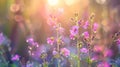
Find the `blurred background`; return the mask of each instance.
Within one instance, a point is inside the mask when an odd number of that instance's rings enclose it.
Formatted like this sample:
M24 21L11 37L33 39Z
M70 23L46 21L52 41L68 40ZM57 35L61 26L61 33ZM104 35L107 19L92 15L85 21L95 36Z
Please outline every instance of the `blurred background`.
M104 45L106 46L111 44L112 36L113 35L117 32L120 31L120 0L0 0L0 32L2 32L11 40L11 44L9 45L13 48L12 49L11 53L13 54L17 53L24 57L28 58L27 49L26 38L30 36L34 37L38 43L42 44L46 43L46 38L52 34L52 33L50 30L51 27L48 25L48 21L49 17L51 14L58 18L57 20L58 20L66 30L65 33L66 31L65 35L68 36L71 23L70 22L70 18L76 13L78 13L80 19L88 19L88 17L91 13L95 13L95 22L98 22L100 25L99 33L98 37L100 38L99 44ZM115 55L119 54L119 50L115 48L118 46L114 46L110 48L117 54L113 54Z

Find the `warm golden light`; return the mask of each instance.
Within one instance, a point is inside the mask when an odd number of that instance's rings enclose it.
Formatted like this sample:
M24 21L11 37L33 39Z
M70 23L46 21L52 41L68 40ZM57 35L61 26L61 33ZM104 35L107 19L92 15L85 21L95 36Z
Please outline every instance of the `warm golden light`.
M67 5L69 5L69 6L74 4L80 1L81 0L64 0Z
M52 6L57 5L58 4L58 0L48 0L48 4Z
M97 0L95 1L99 4L103 4L107 1L105 0Z

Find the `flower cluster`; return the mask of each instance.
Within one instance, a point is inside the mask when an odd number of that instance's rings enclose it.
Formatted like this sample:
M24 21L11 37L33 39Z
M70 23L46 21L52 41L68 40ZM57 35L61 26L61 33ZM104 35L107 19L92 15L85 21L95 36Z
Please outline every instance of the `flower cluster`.
M0 33L0 46L5 40L5 35L4 37L3 33Z
M61 54L62 54L66 57L68 57L70 55L70 51L66 48L61 48Z
M19 61L20 57L17 53L16 55L15 55L10 59L13 61Z
M81 47L80 52L84 53L88 53L88 49L86 48L82 48Z
M79 26L73 26L71 30L70 31L70 37L73 41L77 35L79 31Z
M53 37L48 37L47 39L47 43L51 45L53 45L55 41L55 38Z
M29 45L28 46L29 51L28 51L30 55L34 55L34 51L38 50L36 49L39 48L39 44L31 37L29 38L27 38L26 41Z

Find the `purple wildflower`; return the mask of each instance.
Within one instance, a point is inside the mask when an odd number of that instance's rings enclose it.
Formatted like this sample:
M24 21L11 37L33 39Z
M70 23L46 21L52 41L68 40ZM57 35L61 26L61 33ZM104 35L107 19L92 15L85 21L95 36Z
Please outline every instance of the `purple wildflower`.
M53 45L53 44L55 41L54 37L51 37L47 38L47 43L51 45Z
M26 40L26 42L30 44L34 44L34 39L31 37Z
M20 56L16 54L17 55L13 56L11 60L16 61L18 61L20 57Z
M85 39L89 38L89 34L88 31L85 31L83 34L84 38L87 38Z
M94 23L93 26L93 30L95 33L99 25L96 23Z
M97 67L110 67L110 64L107 62L103 62L99 64L98 63Z
M74 39L76 35L77 35L79 30L79 26L73 26L71 30L70 31L70 38L73 39Z
M105 57L111 57L113 55L112 50L108 49L109 50L105 50L103 53Z
M71 35L72 35L76 36L78 33L79 26L73 26L71 30L70 31Z
M86 21L84 26L83 24L83 28L86 29L87 29L89 25L89 21Z
M66 48L62 48L61 51L62 54L66 57L70 55L70 51Z
M87 53L88 52L87 48L83 48L79 50L83 53Z
M5 39L5 38L3 34L4 33L0 33L0 46L2 44Z
M56 50L53 50L52 54L55 55L59 54L58 53Z
M117 39L117 44L120 45L120 39Z
M70 35L70 39L75 40L75 36L74 35Z
M65 30L63 27L59 27L58 30L58 31L60 34L64 33L64 29Z

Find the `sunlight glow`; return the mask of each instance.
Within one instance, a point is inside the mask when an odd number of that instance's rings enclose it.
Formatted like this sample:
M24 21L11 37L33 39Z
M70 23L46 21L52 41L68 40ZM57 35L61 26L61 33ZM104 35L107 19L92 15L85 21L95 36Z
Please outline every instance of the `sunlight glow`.
M58 0L48 0L48 4L52 6L54 6L58 4Z

